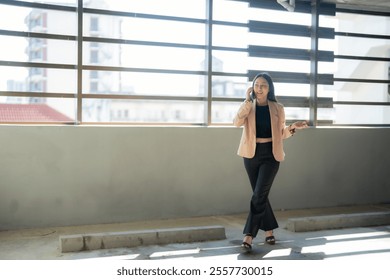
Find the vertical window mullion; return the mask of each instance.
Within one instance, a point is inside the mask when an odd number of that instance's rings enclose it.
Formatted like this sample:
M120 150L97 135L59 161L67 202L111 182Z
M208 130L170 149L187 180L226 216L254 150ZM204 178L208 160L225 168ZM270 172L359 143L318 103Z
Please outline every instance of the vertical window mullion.
M83 49L83 2L82 0L78 0L77 16L78 20L77 27L78 29L77 34L77 52L78 56L77 63L77 111L76 122L74 123L78 124L82 123L82 83L83 59L82 55Z
M212 32L213 10L213 0L207 0L206 3L207 7L206 8L206 36L206 67L207 77L205 77L206 81L206 90L207 96L206 100L207 104L205 112L205 125L207 126L211 125L212 119Z
M310 71L310 103L309 101L310 109L310 125L316 127L318 123L317 115L318 99L317 101L318 81L318 41L319 19L319 9L320 1L316 0L312 2L311 13L312 13L311 28L311 47L310 64L311 62Z

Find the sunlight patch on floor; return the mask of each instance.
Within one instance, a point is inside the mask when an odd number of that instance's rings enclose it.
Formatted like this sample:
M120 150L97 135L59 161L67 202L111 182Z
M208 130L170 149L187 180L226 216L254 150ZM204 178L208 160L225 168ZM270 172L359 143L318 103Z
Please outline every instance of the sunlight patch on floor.
M317 253L322 253L330 257L340 257L344 256L349 258L353 255L357 255L364 256L371 254L381 253L381 251L388 250L390 253L390 238L382 238L378 239L374 239L368 240L367 239L351 241L345 241L326 243L322 245L312 246L307 246L302 248L301 252L302 254Z
M366 238L383 236L388 235L390 236L390 234L389 232L379 231L380 232L377 231L373 232L356 233L352 234L341 234L329 236L325 236L313 238L307 238L307 240L325 239L330 241L335 240L347 239L360 238Z
M123 255L107 256L102 256L91 258L85 258L84 260L90 261L91 260L103 260L101 259L108 260L133 260L140 256L140 254L127 254Z
M197 249L183 250L159 252L152 253L150 256L150 258L154 258L169 257L179 256L186 255L190 255L199 254L200 250L198 247Z
M263 258L269 258L280 257L289 256L291 253L291 248L286 248L288 249L279 249L273 250L265 255Z

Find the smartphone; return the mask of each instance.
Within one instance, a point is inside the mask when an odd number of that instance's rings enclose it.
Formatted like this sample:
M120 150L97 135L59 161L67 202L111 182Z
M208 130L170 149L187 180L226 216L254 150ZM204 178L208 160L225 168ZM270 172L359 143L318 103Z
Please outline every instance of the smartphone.
M254 101L256 98L254 91L252 91L250 95L251 100Z

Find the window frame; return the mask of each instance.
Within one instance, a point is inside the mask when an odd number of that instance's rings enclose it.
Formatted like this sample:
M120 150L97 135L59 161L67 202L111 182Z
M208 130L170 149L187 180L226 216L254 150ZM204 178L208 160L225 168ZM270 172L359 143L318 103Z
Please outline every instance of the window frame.
M271 72L276 82L310 84L310 97L288 96L280 96L279 100L287 107L305 107L310 109L310 122L313 127L332 124L327 122L323 123L317 118L317 109L322 108L330 108L334 105L367 105L390 106L390 102L359 102L335 101L331 98L322 98L317 96L317 88L319 84L332 84L336 82L389 84L390 89L390 75L388 80L372 79L356 79L345 77L334 77L330 74L318 73L318 65L319 61L350 60L365 60L390 62L390 58L344 55L335 55L330 51L323 51L318 49L318 39L323 38L330 39L339 36L390 40L390 35L352 33L339 31L335 32L332 28L321 27L318 19L322 12L328 15L335 13L350 13L389 16L389 12L364 11L327 5L323 9L319 6L314 5L311 9L299 7L300 12L311 13L312 21L309 32L305 27L292 24L273 23L261 24L250 20L248 23L213 20L213 0L205 0L206 10L206 18L190 18L149 14L137 14L129 12L107 10L84 7L82 0L78 0L75 7L22 1L3 0L1 4L7 5L68 12L77 14L77 36L36 32L26 32L6 30L0 30L0 35L27 38L34 38L38 40L53 39L77 42L77 63L71 64L32 62L0 61L0 66L22 67L45 69L68 69L77 71L77 91L73 93L61 93L18 91L0 91L0 96L15 97L70 98L75 99L77 103L76 108L77 112L75 121L70 123L75 125L92 124L108 124L102 123L83 122L82 105L83 99L122 99L180 101L202 101L205 105L205 115L203 123L193 123L192 125L212 126L217 125L232 125L225 123L212 123L212 102L242 102L242 97L229 97L213 96L212 90L213 86L212 81L215 76L228 77L238 77L252 79L257 71L248 69L247 73L225 72L213 71L212 59L213 51L228 51L238 53L246 53L250 56L256 56L265 50L273 49L286 58L296 58L310 61L311 68L309 73L299 73ZM205 97L142 96L118 95L87 94L82 92L83 70L104 71L165 73L180 74L201 75L205 77ZM83 43L91 43L128 44L146 46L169 47L191 49L200 49L205 51L205 65L203 70L173 70L119 67L105 67L95 63L88 65L83 64ZM205 25L205 44L186 44L140 41L96 37L83 35L83 14L89 14L93 15L92 19L102 15L126 17L134 17L192 23L199 23ZM309 36L311 40L311 47L308 53L294 49L248 45L247 48L216 46L212 45L213 37L213 26L239 27L251 29L255 32L301 36ZM269 1L240 0L247 3L250 8L284 9L273 4ZM390 124L337 124L337 126L379 126L390 127ZM139 124L141 123L122 122L120 124ZM161 125L161 123L143 123L141 124ZM178 124L168 123L174 125L189 125L188 123ZM297 5L303 5L300 1ZM262 30L260 26L265 26Z

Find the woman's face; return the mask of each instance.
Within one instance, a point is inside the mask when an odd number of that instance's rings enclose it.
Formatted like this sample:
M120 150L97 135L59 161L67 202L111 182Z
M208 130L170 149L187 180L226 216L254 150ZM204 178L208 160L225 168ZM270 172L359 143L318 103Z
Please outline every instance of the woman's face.
M267 98L267 96L269 92L269 86L267 80L262 77L260 77L256 79L254 83L254 91L257 99L262 99Z

